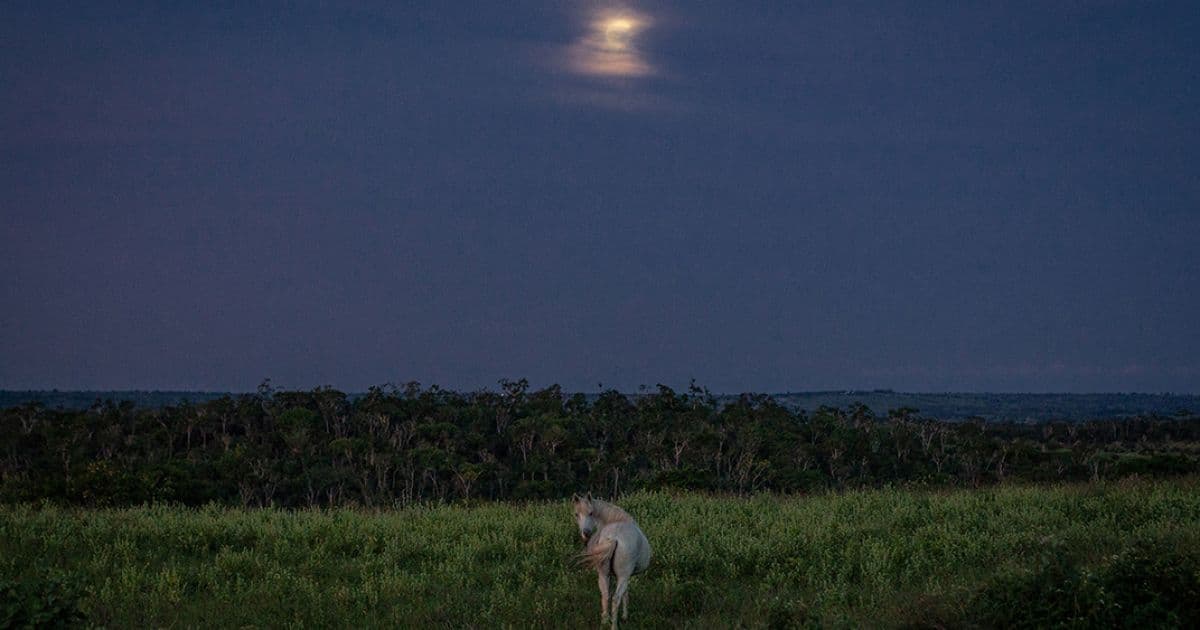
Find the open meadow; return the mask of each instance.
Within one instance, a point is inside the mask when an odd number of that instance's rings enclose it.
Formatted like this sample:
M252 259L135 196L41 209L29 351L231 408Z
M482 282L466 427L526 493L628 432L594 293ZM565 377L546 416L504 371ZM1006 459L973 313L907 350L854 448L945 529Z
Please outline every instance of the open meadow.
M868 490L805 496L716 497L697 494L637 493L620 501L638 520L655 548L652 568L632 581L628 627L792 627L1007 626L1054 620L1085 627L1130 624L1147 627L1195 624L1200 608L1200 480L1169 480L945 491ZM120 627L599 627L596 575L575 565L579 537L565 502L425 506L386 511L142 507L123 509L91 509L25 505L0 507L0 626L25 623L30 615L70 618L76 610L90 624Z

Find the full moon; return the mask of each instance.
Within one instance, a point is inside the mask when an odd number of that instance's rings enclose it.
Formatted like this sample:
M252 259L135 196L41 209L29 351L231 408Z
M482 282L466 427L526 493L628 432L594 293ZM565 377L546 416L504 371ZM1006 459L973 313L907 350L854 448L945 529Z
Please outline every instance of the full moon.
M614 18L605 22L603 26L606 44L613 49L622 50L628 48L632 40L636 24L631 20L627 18Z

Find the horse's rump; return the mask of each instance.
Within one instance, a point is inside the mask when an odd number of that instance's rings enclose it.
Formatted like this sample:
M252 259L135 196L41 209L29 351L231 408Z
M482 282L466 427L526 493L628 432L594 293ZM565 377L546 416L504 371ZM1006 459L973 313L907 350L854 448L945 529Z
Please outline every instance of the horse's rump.
M644 535L632 520L609 524L594 535L586 550L580 556L581 563L597 570L606 570L616 573L616 566L628 564L635 573L645 570L649 563L649 547Z
M596 541L594 545L589 545L590 548L581 553L580 558L581 563L599 571L604 568L611 572L612 561L618 545L618 541L613 537L605 537Z

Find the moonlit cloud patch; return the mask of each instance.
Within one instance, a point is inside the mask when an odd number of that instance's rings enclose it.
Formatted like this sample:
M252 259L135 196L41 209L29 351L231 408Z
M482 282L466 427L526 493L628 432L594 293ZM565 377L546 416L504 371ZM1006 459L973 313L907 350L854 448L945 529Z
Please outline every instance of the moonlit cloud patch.
M568 67L572 72L593 77L628 78L646 77L654 74L654 68L646 59L638 46L638 35L652 24L648 16L629 10L604 10L594 14L588 24L588 31L568 49Z

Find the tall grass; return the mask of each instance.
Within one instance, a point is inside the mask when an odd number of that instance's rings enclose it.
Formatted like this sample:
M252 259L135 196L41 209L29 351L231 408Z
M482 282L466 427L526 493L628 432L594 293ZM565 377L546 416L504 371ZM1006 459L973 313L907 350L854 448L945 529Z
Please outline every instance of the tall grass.
M190 509L156 506L109 511L26 506L0 507L0 580L31 583L46 579L66 580L83 592L78 605L90 622L114 627L396 627L585 627L598 623L599 607L595 576L574 566L579 545L566 500L560 503L416 507L393 512ZM998 488L975 491L933 492L887 490L804 497L727 498L697 495L636 494L619 502L637 518L654 547L653 566L630 587L630 627L782 626L808 624L839 627L970 623L972 598L996 575L1032 570L1047 554L1086 566L1102 563L1138 541L1165 541L1174 548L1200 551L1200 482L1185 481Z

